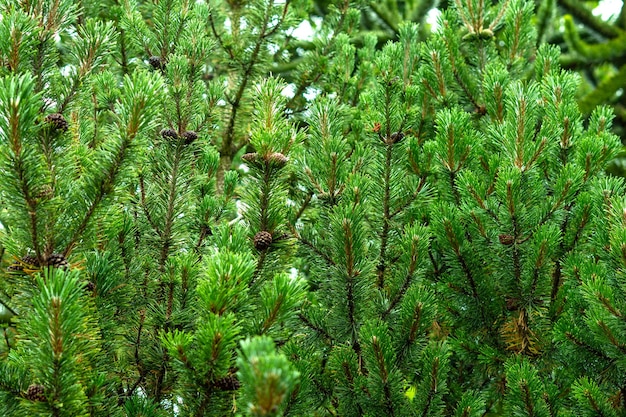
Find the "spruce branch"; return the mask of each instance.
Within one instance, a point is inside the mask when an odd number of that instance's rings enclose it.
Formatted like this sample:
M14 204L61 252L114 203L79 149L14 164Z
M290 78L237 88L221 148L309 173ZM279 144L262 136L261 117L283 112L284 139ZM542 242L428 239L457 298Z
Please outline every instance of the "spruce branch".
M150 225L154 231L160 237L162 236L162 232L158 226L154 221L146 204L146 192L145 181L143 172L139 172L138 175L139 184L140 192L140 201L143 212Z
M179 171L184 147L178 144L175 149L173 157L171 173L168 173L168 180L169 178L167 193L166 212L164 218L165 223L163 231L160 235L161 239L161 247L158 265L160 272L164 273L165 264L169 256L172 243L172 234L175 216L175 204L178 197L178 193L177 189L179 177Z
M10 151L7 156L9 160L9 170L13 172L16 182L15 187L23 200L23 203L28 214L31 243L39 263L43 263L44 257L40 246L39 235L38 202L34 194L32 173L36 170L32 153L28 155L29 149L25 140L32 130L40 103L41 95L35 91L35 86L32 78L27 73L19 77L9 76L2 79L0 85L0 105L4 114L0 122L0 131L8 143Z
M390 188L392 156L392 150L393 143L387 143L385 153L383 185L384 189L383 204L383 213L381 239L379 259L377 270L378 277L377 284L379 289L384 288L384 280L386 269L386 265L385 260L391 220L390 211Z
M297 100L305 92L307 88L316 83L322 78L324 72L318 63L314 63L315 66L312 70L304 72L293 96L285 105L285 109L294 109ZM349 12L351 3L350 0L344 0L340 7L338 7L339 16L333 30L331 32L330 38L319 52L319 56L324 56L328 55L335 45L337 36L345 30L344 26ZM311 74L315 74L315 76L311 78Z
M396 307L402 299L410 285L413 275L411 271L405 276L403 282L402 287L398 290L389 304L382 315L383 319L387 318L389 315Z
M220 152L222 159L221 169L218 173L218 185L223 181L220 177L223 173L230 165L233 156L240 145L235 143L235 125L239 109L246 89L251 80L253 72L258 60L261 49L269 37L276 33L281 26L287 14L290 4L290 0L287 0L284 4L282 13L274 27L268 28L273 1L269 2L264 14L263 21L260 29L260 33L255 43L249 58L244 66L240 81L234 96L228 100L231 107L228 117L227 127L223 135L222 144L220 148Z
M234 54L231 46L226 44L217 30L215 23L214 13L211 11L208 16L209 23L212 31L213 35L217 41L221 49L228 53L231 60L238 61L238 58Z
M105 58L112 48L112 44L117 41L117 35L111 22L103 23L90 19L83 25L79 25L78 30L78 35L74 44L71 52L76 62L77 69L70 81L70 85L69 89L65 94L57 109L58 113L63 113L68 105L77 93L80 87L94 69L103 64Z
M292 233L300 243L306 247L318 256L322 258L329 266L336 266L336 262L328 255L328 253L319 248L315 243L303 237L296 229L292 227Z
M564 239L559 243L558 253L563 254L555 262L554 270L552 277L551 303L555 303L561 283L562 271L562 260L575 248L587 225L590 219L591 209L591 205L587 204L583 206L583 211L580 222L576 227L576 231L574 237L569 245L566 248ZM561 225L561 235L565 235L572 215L572 209L573 205L571 203L566 206L566 216ZM576 191L576 196L579 194Z
M39 35L38 43L36 49L36 55L34 59L33 66L33 71L36 77L35 88L35 92L42 92L44 87L44 73L43 75L44 68L45 50L49 40L49 35L43 34Z
M460 244L454 231L450 219L444 219L444 228L446 237L451 245L454 254L469 285L471 291L471 295L479 309L483 320L486 320L484 309L475 279L474 275L467 262L466 257L462 254Z
M308 327L313 330L317 333L321 335L328 343L332 343L333 339L333 337L329 334L327 330L320 326L316 324L315 324L308 319L302 311L298 313L298 318Z
M133 356L136 368L139 374L139 375L133 386L128 389L126 395L127 398L131 397L134 393L137 388L142 384L145 378L147 371L144 370L143 363L140 357L140 348L143 329L144 324L145 320L145 310L139 310L139 324L137 329L136 336L134 342L134 352Z
M388 378L389 378L383 353L382 348L377 337L373 335L371 342L372 342L372 346L381 377L383 385L384 397L385 410L387 415L391 416L395 416L395 413L393 403L391 396L391 390L389 386Z
M606 353L601 351L582 340L575 335L571 331L566 331L564 334L567 339L568 340L577 346L583 348L587 351L591 353L596 357L610 364L614 363L615 360L607 356Z
M149 119L158 108L157 93L161 86L157 77L141 74L131 77L125 77L124 89L126 94L117 123L119 131L119 140L109 165L96 181L95 194L89 203L84 215L62 252L66 258L74 246L83 236L84 232L97 209L106 196L112 192L115 181L122 170L127 159L135 139L155 122Z
M406 201L399 205L390 215L390 219L394 218L405 211L417 198L424 189L427 183L427 179L424 175L419 177L419 182L414 191L406 200Z

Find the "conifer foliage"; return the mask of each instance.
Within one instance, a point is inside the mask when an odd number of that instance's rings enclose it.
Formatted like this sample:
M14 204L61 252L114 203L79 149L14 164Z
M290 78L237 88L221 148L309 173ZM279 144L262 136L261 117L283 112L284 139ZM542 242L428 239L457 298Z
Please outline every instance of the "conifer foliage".
M626 416L625 351L626 185L603 170L620 149L620 140L611 133L612 111L600 106L585 120L576 105L577 75L560 69L558 48L536 44L534 1L506 0L492 6L481 0L454 1L426 41L415 23L399 24L396 39L378 50L376 35L355 33L361 11L348 1L331 8L315 33L314 48L290 62L295 30L307 15L307 2L173 0L113 3L101 10L67 0L6 1L0 5L0 239L3 267L0 278L0 416L17 416ZM287 62L294 66L284 80L270 74Z

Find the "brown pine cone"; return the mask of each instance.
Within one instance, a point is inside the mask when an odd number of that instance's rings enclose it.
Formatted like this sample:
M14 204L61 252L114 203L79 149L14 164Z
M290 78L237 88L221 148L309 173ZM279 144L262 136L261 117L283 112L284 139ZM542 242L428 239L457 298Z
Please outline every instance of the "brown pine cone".
M285 166L288 161L288 158L283 154L279 152L274 152L267 157L268 162L275 165L279 167L281 167Z
M391 134L390 139L392 144L399 143L404 137L404 133L403 133L399 131Z
M258 155L256 152L251 152L253 153L247 153L243 154L241 158L242 158L244 161L252 163L257 161Z
M57 253L52 253L46 260L46 266L50 266L61 269L66 270L69 268L69 263L65 257L64 255Z
M175 130L167 128L168 129L162 129L160 133L163 139L168 139L177 140L178 138L178 134Z
M181 135L184 140L185 145L189 145L194 142L198 138L198 134L194 131L186 131Z
M39 267L39 262L35 256L28 254L30 255L25 255L18 261L16 261L7 268L9 272L12 271L23 271L25 267L28 269L35 269Z
M47 200L51 199L54 195L54 191L51 185L47 184L44 184L39 190L36 196L38 198L43 200Z
M518 309L519 305L519 300L515 298L506 298L506 309L509 311L513 311Z
M500 234L499 236L499 240L501 244L508 246L512 245L514 242L514 236L506 234Z
M39 384L31 384L28 388L26 393L26 397L28 400L41 402L46 400L44 386Z
M21 258L21 261L24 265L34 267L39 267L39 263L36 256L32 255L26 255Z
M235 374L228 374L228 375L215 381L214 384L215 387L222 391L234 391L240 388L240 383Z
M158 56L150 56L148 60L149 64L155 69L162 69L163 67L163 63L162 59Z
M53 113L48 115L44 118L44 122L52 127L53 130L58 131L62 131L64 132L68 130L68 123L62 114L58 113Z
M254 237L253 242L256 249L260 251L263 251L267 249L271 246L272 242L272 234L266 231L259 231Z

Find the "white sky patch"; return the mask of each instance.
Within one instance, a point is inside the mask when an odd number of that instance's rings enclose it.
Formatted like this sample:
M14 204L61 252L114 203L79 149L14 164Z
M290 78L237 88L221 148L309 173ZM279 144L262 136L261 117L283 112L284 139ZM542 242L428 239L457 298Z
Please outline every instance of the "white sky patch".
M270 42L267 46L268 50L271 54L274 54L279 51L280 47L279 45L271 43Z
M60 72L63 77L68 77L75 74L76 72L76 68L72 65L66 65L60 69Z
M432 8L427 14L425 20L425 22L431 26L431 31L434 32L438 29L438 19L441 14L440 10L436 8Z
M290 279L293 281L297 279L298 279L298 271L297 269L292 267L289 271Z
M296 87L295 84L291 83L285 86L281 92L282 95L290 99L294 97L296 91Z
M292 31L292 35L297 39L307 41L311 41L314 37L315 31L308 20L304 20Z
M313 87L308 87L303 94L306 100L311 101L321 93L321 90L318 89Z
M622 0L601 0L598 6L593 10L593 14L600 17L604 20L607 20L616 15L620 12L623 2Z

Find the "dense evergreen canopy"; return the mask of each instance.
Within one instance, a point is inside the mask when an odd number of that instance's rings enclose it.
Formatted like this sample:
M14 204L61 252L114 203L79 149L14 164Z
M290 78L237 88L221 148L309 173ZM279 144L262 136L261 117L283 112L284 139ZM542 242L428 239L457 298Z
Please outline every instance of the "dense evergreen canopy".
M584 77L561 66L621 64L624 17L613 23L590 21L585 1L465 0L441 2L437 27L432 33L424 18L436 2L307 2L303 0L130 1L2 0L0 12L0 416L356 416L626 416L626 183L605 170L621 149L611 105L619 111L619 90L596 86L607 95L591 100ZM320 17L310 40L296 36L311 12ZM553 31L559 21L565 22L564 38ZM590 30L612 39L603 44Z

